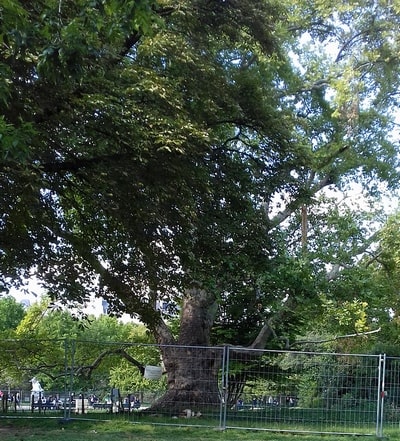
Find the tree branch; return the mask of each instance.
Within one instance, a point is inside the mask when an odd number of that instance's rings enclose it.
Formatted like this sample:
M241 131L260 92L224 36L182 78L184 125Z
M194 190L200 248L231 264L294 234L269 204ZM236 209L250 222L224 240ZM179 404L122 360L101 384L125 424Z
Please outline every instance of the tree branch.
M270 339L274 337L278 339L274 329L273 323L280 323L284 321L285 317L289 314L295 309L297 302L293 297L288 297L284 304L284 307L280 311L275 314L273 318L265 322L259 332L257 336L250 346L247 347L250 349L264 349L267 343ZM286 342L286 346L288 346L288 342Z
M274 216L270 221L270 228L272 229L281 224L285 220L293 214L304 202L301 198L297 198L288 204L286 208ZM334 170L330 170L324 174L324 176L320 179L313 185L309 182L310 185L309 189L309 193L310 197L314 195L324 188L335 183L335 176ZM323 163L319 164L318 170L322 170L330 164L338 157L344 153L349 147L349 145L345 145L324 159ZM316 172L313 170L311 170L311 176L315 176Z
M359 255L366 252L368 248L375 240L378 236L380 231L376 231L378 232L373 233L367 240L355 250L354 255L355 256ZM341 270L346 267L345 265L338 263L333 265L331 269L327 274L326 279L329 281L335 280L341 273ZM379 252L377 256L372 258L372 261L378 258L379 254ZM372 264L371 260L367 262L366 266L368 267L371 262Z
M61 237L65 240L73 247L75 252L100 276L102 284L116 295L105 299L112 303L116 298L123 304L125 312L129 314L137 314L145 325L154 332L156 337L160 344L174 344L175 340L172 334L161 315L149 301L146 297L134 292L128 284L122 281L107 268L102 263L98 258L89 248L83 240L79 240L74 234L63 231L58 231L58 234L52 233L57 237Z
M132 49L138 42L142 36L141 32L135 31L126 37L123 47L119 53L119 58L123 58L129 54ZM153 12L160 17L165 17L171 15L176 9L176 7L167 7L165 8L161 8Z
M307 344L320 344L349 338L360 337L377 333L381 331L381 328L377 328L379 329L364 332L360 333L346 334L347 335L336 336L328 339L314 340L303 340L297 341L290 345L291 348L295 346Z
M90 365L80 367L76 369L76 374L79 375L83 371L87 371L87 378L90 378L93 371L98 368L101 363L107 356L114 355L119 355L126 359L130 363L139 369L139 371L143 377L145 369L144 365L135 359L122 348L114 349L105 351L98 356L94 362Z

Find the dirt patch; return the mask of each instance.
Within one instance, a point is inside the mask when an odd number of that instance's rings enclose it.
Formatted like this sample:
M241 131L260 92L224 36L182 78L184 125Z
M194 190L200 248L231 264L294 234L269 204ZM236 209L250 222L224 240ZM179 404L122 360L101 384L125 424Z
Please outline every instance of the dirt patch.
M21 427L16 427L12 425L1 425L1 421L0 423L0 435L3 434L3 435L20 434L24 434L29 432L33 432L30 429Z

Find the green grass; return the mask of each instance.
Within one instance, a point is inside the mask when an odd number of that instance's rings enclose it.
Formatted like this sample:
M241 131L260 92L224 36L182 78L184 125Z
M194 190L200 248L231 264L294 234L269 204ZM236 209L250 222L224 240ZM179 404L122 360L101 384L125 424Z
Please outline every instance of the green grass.
M371 441L376 437L366 436L315 435L305 434L279 433L249 430L229 430L223 431L207 428L199 428L176 426L172 427L168 426L137 424L116 420L104 422L94 421L74 421L64 422L58 419L22 419L0 418L0 441L27 441L34 440L41 441L52 441L56 440L65 441L125 441L129 440L152 441L259 441L317 441L322 439L328 441ZM400 441L400 432L398 429L384 434L392 441Z

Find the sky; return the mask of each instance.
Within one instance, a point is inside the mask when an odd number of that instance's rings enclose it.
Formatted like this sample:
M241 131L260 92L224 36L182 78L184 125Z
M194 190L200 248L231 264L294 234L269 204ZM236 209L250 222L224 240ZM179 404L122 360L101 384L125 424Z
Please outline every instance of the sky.
M35 279L31 279L28 284L26 290L23 291L13 288L10 290L10 294L19 302L25 304L23 305L29 306L39 301L44 294L43 288L39 285ZM104 312L103 309L102 299L97 298L93 297L91 301L88 303L84 309L84 312L91 315L99 316Z

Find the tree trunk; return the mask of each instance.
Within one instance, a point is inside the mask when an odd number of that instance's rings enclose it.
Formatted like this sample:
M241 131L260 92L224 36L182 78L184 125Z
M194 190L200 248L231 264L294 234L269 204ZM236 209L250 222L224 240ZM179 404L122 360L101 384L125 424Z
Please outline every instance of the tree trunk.
M151 410L172 413L177 415L182 414L185 409L190 409L195 413L200 412L207 408L218 406L220 402L220 397L218 383L218 375L221 364L221 360L222 352L218 353L214 350L210 348L188 347L182 347L178 346L174 347L163 348L163 360L167 373L167 381L168 387L167 391L157 402L152 405Z
M180 414L187 408L196 413L207 407L220 405L220 398L218 381L222 358L222 351L217 351L209 347L210 339L210 332L213 324L216 311L216 300L204 290L196 288L187 291L182 308L180 334L174 345L170 345L171 338L167 338L164 327L160 328L157 337L160 344L165 346L161 346L162 355L167 377L168 391L151 407L151 411L157 411Z
M220 385L222 380L221 371L224 350L210 347L210 335L217 310L216 299L204 290L199 288L194 288L186 292L181 312L180 334L175 340L165 323L160 322L155 332L157 340L161 347L162 357L166 372L168 388L166 392L149 410L176 415L182 414L185 409L189 409L195 413L208 409L219 406L221 401ZM236 359L246 363L260 356L268 340L274 335L273 324L280 321L295 304L294 300L289 298L286 303L287 308L283 310L261 328L259 334L249 348L254 350L250 353L245 350L236 349ZM246 380L246 372L237 373L230 378L230 389L226 398L228 403L238 397L242 391Z

